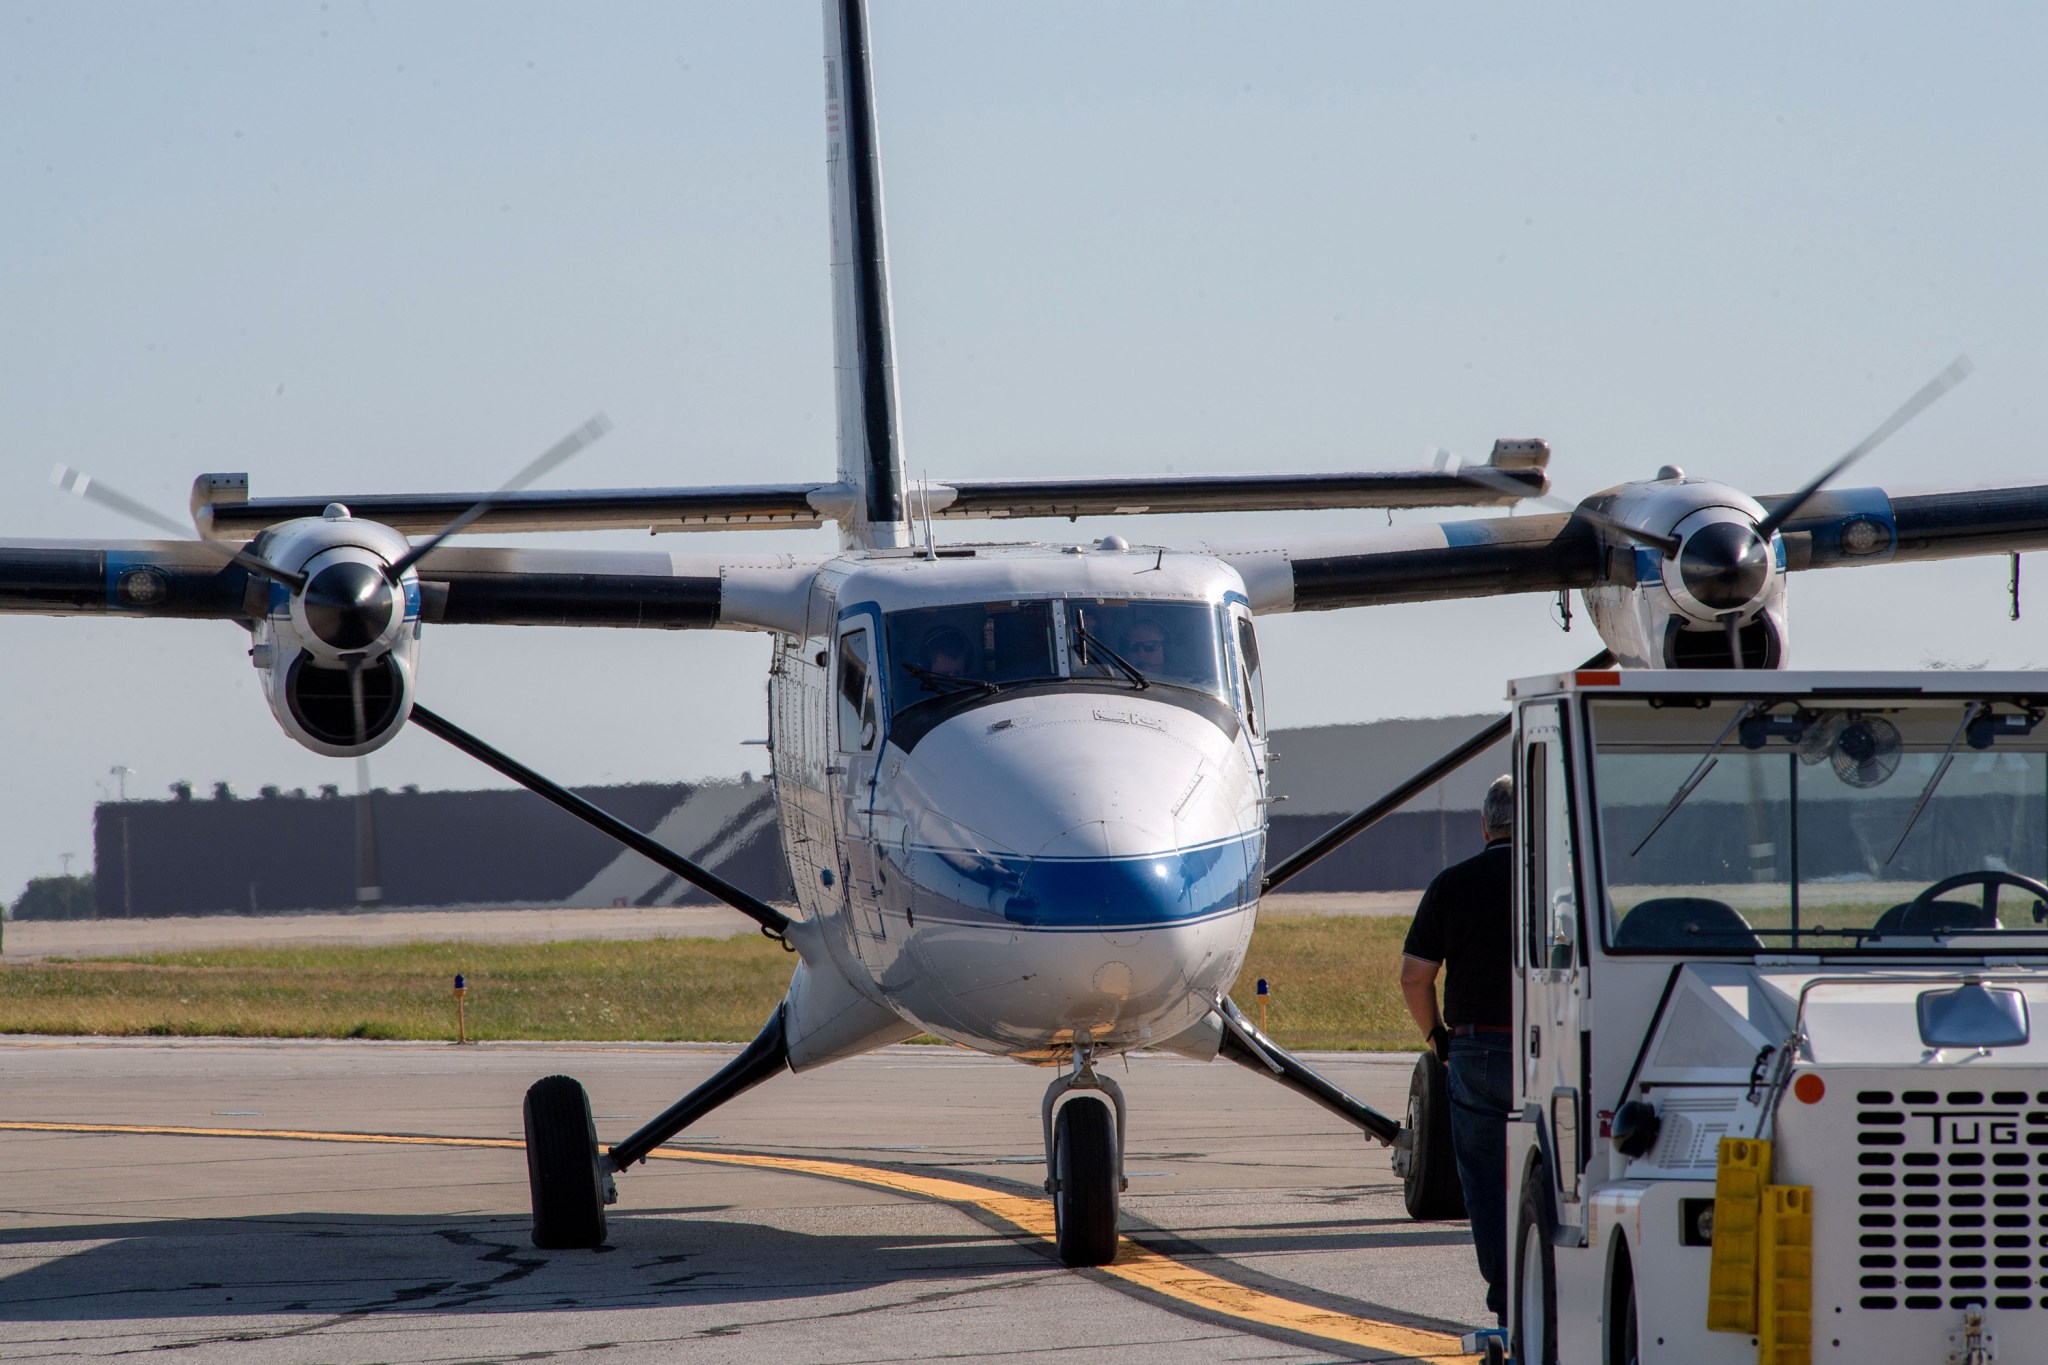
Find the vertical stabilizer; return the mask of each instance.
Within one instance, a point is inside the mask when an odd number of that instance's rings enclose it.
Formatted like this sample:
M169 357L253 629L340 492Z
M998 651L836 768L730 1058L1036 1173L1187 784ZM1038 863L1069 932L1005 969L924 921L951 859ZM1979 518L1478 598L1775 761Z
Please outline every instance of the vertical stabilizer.
M841 520L842 542L848 546L897 546L909 543L883 214L882 193L869 55L867 6L863 0L824 0L828 154L832 233L833 306L840 480L852 491L852 508Z

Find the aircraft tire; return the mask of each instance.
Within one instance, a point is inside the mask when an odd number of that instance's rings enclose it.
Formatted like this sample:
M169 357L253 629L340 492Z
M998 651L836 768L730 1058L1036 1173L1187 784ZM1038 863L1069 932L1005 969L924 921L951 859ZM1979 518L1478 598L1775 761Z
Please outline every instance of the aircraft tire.
M1411 1075L1406 1119L1413 1141L1403 1182L1403 1201L1410 1217L1419 1221L1463 1219L1467 1213L1457 1165L1452 1132L1447 1070L1432 1051L1422 1052Z
M1116 1137L1108 1104L1089 1095L1067 1100L1056 1115L1054 1144L1056 1166L1054 1206L1057 1250L1063 1264L1074 1267L1105 1265L1116 1255L1120 1177Z
M537 1080L525 1094L524 1123L532 1213L532 1243L542 1249L582 1249L600 1246L606 1239L603 1179L590 1103L583 1086L572 1077L557 1075Z

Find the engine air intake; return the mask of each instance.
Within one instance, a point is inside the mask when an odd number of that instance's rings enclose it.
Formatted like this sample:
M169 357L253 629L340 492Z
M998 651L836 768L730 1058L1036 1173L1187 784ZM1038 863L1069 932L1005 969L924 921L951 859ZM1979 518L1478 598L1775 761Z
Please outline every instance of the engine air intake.
M315 741L342 748L357 743L356 719L347 669L322 665L303 652L290 665L284 692L293 718ZM398 664L387 654L360 667L364 710L364 737L379 739L399 721L406 691Z

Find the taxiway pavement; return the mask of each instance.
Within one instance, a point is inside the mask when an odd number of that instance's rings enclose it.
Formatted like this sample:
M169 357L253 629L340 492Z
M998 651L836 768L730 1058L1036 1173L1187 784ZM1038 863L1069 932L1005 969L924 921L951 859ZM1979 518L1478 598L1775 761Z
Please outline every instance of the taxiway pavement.
M942 1047L901 1047L763 1084L671 1144L710 1155L759 1154L768 1166L662 1159L626 1173L604 1251L541 1252L530 1246L519 1100L532 1079L566 1071L590 1087L602 1139L615 1141L721 1065L733 1049L698 1045L495 1045L20 1039L0 1040L0 1261L0 1360L84 1359L170 1349L181 1363L530 1360L763 1362L1016 1361L1108 1357L1124 1362L1401 1359L1400 1341L1440 1341L1485 1317L1466 1225L1409 1221L1384 1148L1240 1066L1148 1055L1112 1064L1130 1099L1132 1128L1124 1227L1143 1275L1061 1269L1043 1240L989 1212L1018 1196L1042 1201L1038 1102L1049 1073ZM1413 1058L1325 1053L1313 1061L1367 1102L1398 1115ZM891 1178L934 1177L988 1191L987 1206L778 1167L808 1157L844 1163ZM187 1133L75 1131L93 1125L498 1139L506 1146L395 1145ZM1346 1342L1293 1329L1326 1318L1386 1326Z

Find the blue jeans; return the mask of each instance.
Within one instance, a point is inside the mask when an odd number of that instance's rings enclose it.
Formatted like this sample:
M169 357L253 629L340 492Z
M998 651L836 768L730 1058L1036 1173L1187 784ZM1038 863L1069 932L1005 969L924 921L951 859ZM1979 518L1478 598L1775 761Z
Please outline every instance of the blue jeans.
M1513 1095L1513 1039L1509 1034L1485 1034L1451 1040L1448 1079L1453 1143L1480 1270L1487 1284L1487 1306L1504 1324L1507 1292L1506 1127Z

